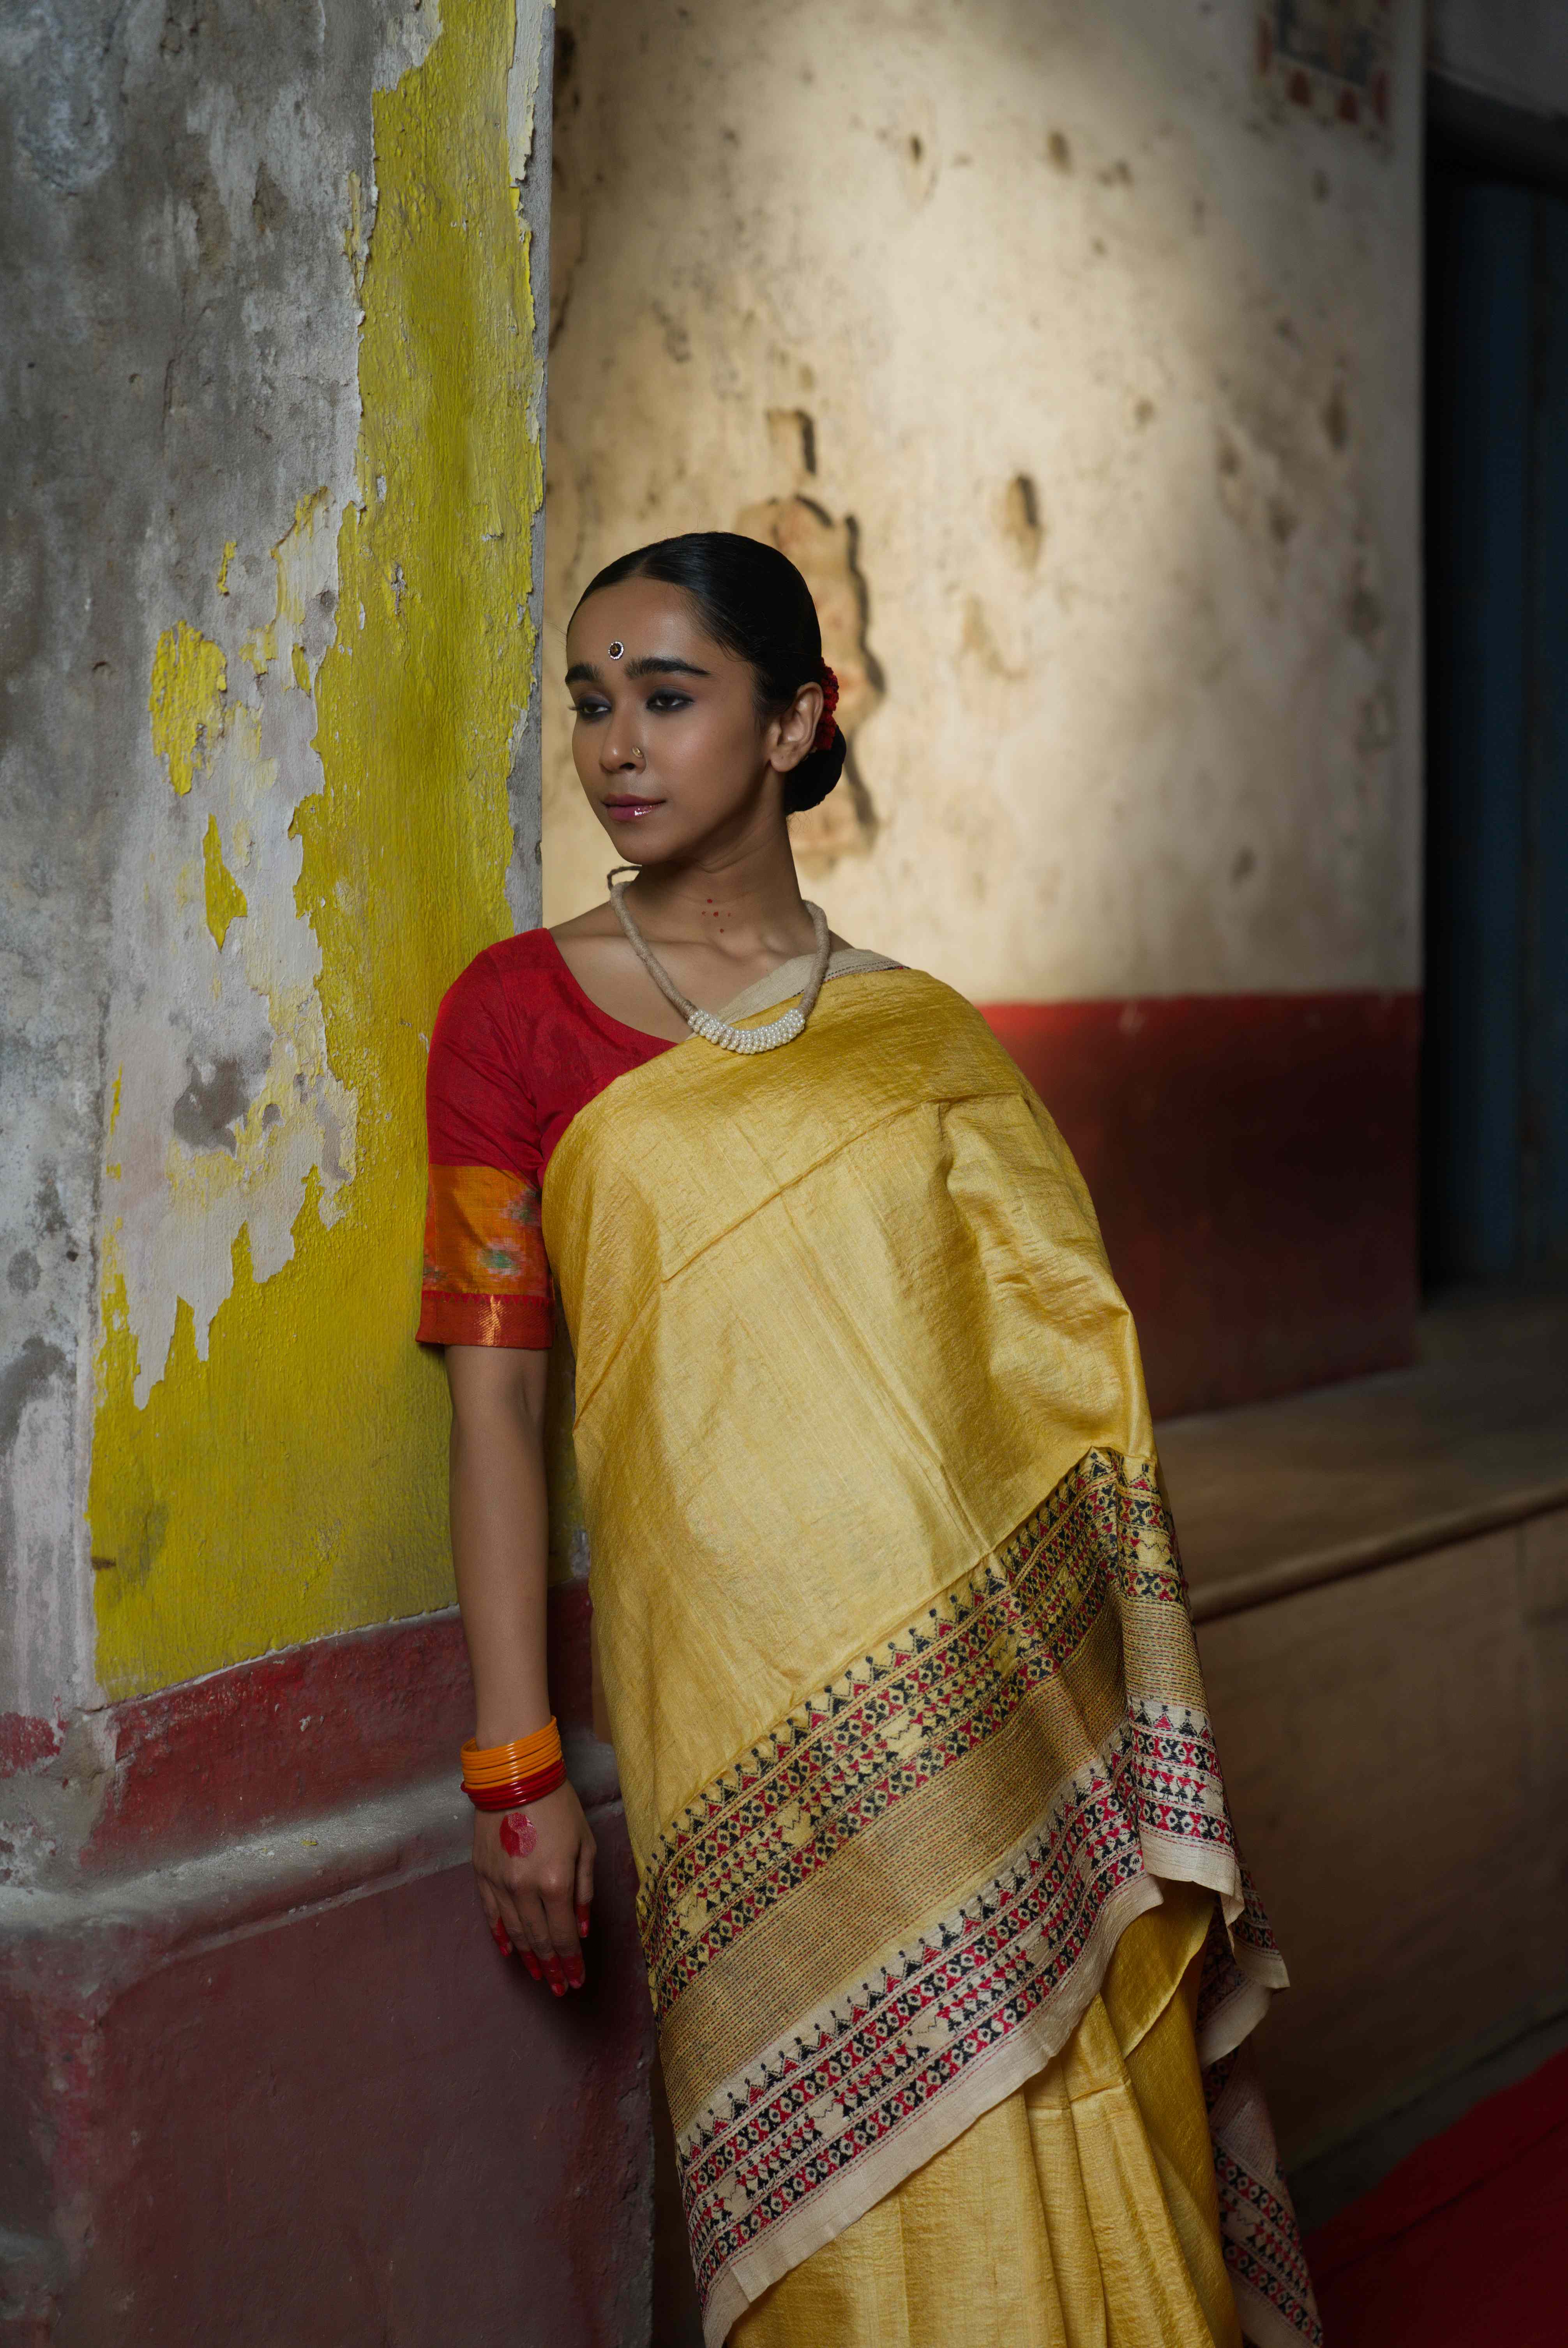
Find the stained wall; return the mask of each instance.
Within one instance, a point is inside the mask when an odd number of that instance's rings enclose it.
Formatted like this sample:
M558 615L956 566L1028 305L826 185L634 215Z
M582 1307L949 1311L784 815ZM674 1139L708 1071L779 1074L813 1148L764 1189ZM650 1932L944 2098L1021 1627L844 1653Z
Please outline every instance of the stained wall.
M1568 22L1553 0L1515 0L1506 11L1489 6L1481 0L1429 0L1429 61L1441 77L1494 100L1526 112L1561 116L1568 103Z
M431 2347L514 2339L521 2318L564 2348L647 2333L649 2037L612 1760L589 1735L586 1591L569 1585L551 1602L551 1685L600 1856L589 1988L569 2016L492 1945L473 1894L470 1814L452 1766L474 1712L444 1527L446 1400L438 1365L415 1350L425 1035L442 990L477 947L538 914L538 639L550 46L541 0L388 0L317 9L209 0L86 8L44 2L0 27L0 788L6 852L0 949L7 1013L0 1169L0 2333L33 2343L162 2348L175 2336L311 2348Z
M852 761L847 785L796 828L803 869L841 933L933 971L989 1009L1085 1162L1165 1410L1231 1402L1378 1366L1408 1353L1416 1302L1414 1183L1421 752L1418 532L1421 21L1414 6L1349 12L1393 31L1359 89L1260 48L1260 25L1305 22L1304 12L1245 5L990 0L959 10L888 0L747 7L562 0L558 64L546 613L544 908L554 921L593 901L610 857L570 772L560 633L582 582L628 545L685 528L741 528L785 544L811 579L845 684Z
M1419 46L1417 11L1401 8L1388 139L1293 112L1257 75L1252 7L1033 5L701 7L566 0L559 84L547 617L546 911L559 919L592 897L606 860L571 780L559 681L560 626L593 568L638 539L689 527L733 527L769 500L802 498L845 522L880 688L853 738L870 822L818 883L836 926L992 1001L1411 985L1416 982L1419 742L1416 551Z
M22 1759L80 1707L169 1684L283 1644L448 1603L441 1374L412 1344L423 1188L421 1102L426 1028L442 987L477 948L538 912L536 644L542 486L542 158L533 119L543 10L536 0L431 0L323 12L140 3L106 16L26 11L4 36L9 105L3 193L9 290L3 783L12 878L0 915L15 1013L5 1129L6 1586L0 1612L0 1708Z

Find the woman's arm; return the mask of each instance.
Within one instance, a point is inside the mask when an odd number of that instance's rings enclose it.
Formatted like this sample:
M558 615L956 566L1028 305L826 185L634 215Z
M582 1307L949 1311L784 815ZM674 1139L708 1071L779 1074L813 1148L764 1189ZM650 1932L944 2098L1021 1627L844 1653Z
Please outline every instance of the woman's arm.
M531 1349L448 1344L445 1356L453 1405L450 1459L451 1533L458 1595L476 1690L476 1738L481 1747L528 1737L550 1720L546 1665L548 1522L543 1445L547 1353ZM570 1783L525 1809L498 1815L477 1811L473 1858L479 1894L494 1935L509 1942L559 1995L585 1979L579 1943L588 1928L596 1844Z

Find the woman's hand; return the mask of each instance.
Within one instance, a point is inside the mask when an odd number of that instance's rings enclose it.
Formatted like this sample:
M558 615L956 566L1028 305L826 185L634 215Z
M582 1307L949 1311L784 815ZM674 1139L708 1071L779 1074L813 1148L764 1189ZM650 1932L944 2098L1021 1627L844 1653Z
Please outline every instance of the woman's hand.
M524 1810L476 1814L473 1860L480 1900L497 1947L516 1949L536 1979L548 1979L557 1996L582 1986L586 1976L579 1942L588 1934L596 1843L575 1792L569 1782Z

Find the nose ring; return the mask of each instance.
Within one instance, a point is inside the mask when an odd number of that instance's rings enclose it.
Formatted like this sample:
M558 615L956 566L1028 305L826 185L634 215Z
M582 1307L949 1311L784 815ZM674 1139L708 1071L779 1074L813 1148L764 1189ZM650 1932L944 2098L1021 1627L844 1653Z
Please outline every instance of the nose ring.
M634 748L631 754L635 759L640 771L645 764L645 755L641 747L638 747Z

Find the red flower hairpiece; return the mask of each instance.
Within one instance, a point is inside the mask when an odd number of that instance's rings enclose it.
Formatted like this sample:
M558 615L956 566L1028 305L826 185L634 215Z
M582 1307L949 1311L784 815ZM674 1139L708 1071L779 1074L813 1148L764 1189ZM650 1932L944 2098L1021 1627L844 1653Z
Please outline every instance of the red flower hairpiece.
M824 705L812 745L813 753L825 749L831 746L835 730L835 713L840 693L839 680L832 668L824 661L819 667L819 681L823 688Z

